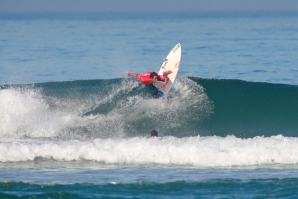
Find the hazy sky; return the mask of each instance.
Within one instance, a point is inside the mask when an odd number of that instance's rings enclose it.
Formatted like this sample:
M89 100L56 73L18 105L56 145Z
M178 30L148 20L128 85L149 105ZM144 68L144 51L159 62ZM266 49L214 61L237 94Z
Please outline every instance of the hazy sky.
M164 11L231 11L273 11L298 11L298 0L0 0L0 12L33 12L72 11L83 11L81 12L90 11Z

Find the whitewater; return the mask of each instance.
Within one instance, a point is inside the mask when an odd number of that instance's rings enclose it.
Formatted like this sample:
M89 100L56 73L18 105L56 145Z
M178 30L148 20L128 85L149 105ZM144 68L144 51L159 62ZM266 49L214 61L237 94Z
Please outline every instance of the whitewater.
M75 140L55 142L51 141L44 142L32 141L2 140L0 146L1 151L0 156L1 162L12 162L33 161L37 159L64 161L94 161L104 164L128 165L159 166L208 167L230 167L237 166L245 167L249 166L280 165L297 165L298 159L297 155L298 149L297 145L298 139L284 137L280 135L267 138L262 137L258 137L246 139L241 139L234 136L228 136L224 138L216 136L210 137L198 137L179 138L168 136L162 138L161 140L139 137L124 139L96 139L92 141L81 141Z

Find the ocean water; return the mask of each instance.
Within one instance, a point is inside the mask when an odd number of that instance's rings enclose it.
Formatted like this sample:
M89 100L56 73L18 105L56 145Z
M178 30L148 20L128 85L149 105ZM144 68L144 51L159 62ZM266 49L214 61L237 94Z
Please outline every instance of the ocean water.
M0 198L297 198L298 164L298 68L298 13L239 13L235 12L183 13L70 13L0 14ZM158 71L166 55L180 41L182 48L182 59L178 77L168 95L158 100L152 100L150 92L135 79L125 77L125 71L140 73L150 70ZM149 134L152 129L158 130L161 139L150 139Z

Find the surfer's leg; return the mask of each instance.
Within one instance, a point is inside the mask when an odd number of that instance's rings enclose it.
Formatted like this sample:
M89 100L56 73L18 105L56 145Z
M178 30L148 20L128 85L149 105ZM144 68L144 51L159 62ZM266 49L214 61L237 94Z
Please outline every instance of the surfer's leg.
M170 70L165 71L163 73L164 75L168 75L172 73L172 71Z
M146 85L149 89L153 91L153 98L157 98L158 93L158 89L152 84L147 84L149 85Z

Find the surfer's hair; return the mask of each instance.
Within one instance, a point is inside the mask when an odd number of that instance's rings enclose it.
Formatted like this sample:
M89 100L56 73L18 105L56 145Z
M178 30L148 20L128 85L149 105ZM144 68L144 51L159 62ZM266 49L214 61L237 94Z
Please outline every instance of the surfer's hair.
M154 76L158 76L159 75L155 72L152 72L150 75L151 80Z
M151 137L158 137L158 132L156 130L152 130L151 133Z

